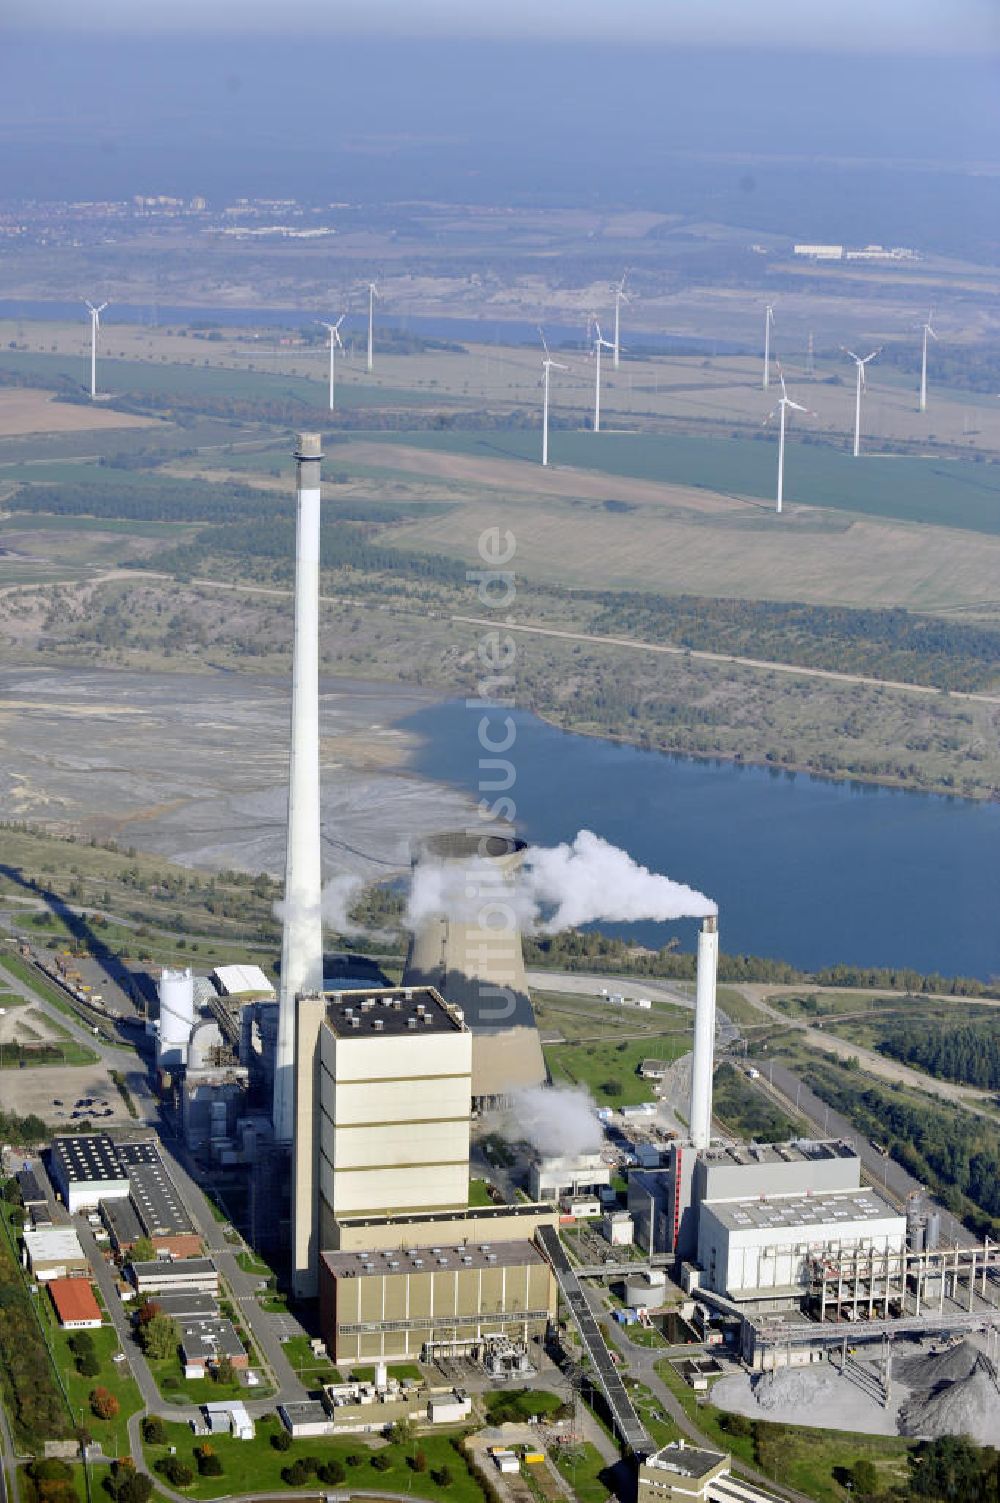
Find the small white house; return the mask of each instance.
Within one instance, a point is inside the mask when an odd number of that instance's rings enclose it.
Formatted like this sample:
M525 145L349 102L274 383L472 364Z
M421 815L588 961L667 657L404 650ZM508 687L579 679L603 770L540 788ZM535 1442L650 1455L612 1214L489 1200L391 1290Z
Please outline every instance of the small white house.
M471 1412L471 1398L460 1390L456 1389L450 1393L430 1396L427 1406L427 1418L432 1423L453 1423L466 1419Z
M607 1241L613 1246L631 1246L634 1241L634 1221L627 1211L621 1210L604 1214L602 1221L602 1232Z

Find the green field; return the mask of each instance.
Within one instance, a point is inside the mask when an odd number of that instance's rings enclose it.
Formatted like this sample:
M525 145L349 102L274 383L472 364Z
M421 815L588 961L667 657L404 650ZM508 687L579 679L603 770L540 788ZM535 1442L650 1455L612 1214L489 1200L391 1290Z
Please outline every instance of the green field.
M241 1494L295 1491L283 1482L280 1471L302 1456L314 1456L322 1462L337 1460L347 1468L347 1488L379 1494L399 1492L457 1503L482 1503L482 1494L463 1457L445 1436L431 1435L405 1446L391 1443L378 1450L391 1464L385 1471L376 1471L369 1462L374 1454L361 1437L333 1440L322 1436L295 1441L289 1451L279 1452L270 1445L270 1437L279 1426L258 1421L255 1441L239 1441L227 1436L212 1436L211 1445L224 1466L221 1477L198 1477L194 1449L200 1443L186 1424L168 1424L168 1443L176 1446L177 1457L196 1471L196 1480L184 1493L203 1500ZM455 1480L445 1489L436 1484L431 1473L446 1465ZM151 1467L167 1454L167 1446L145 1446L145 1454ZM426 1456L427 1470L418 1473L410 1463L418 1447ZM300 1490L315 1495L323 1487L312 1477ZM347 1456L363 1456L362 1464L347 1466Z
M584 1085L600 1105L632 1105L655 1099L651 1083L636 1074L640 1061L648 1056L672 1061L690 1050L690 1038L678 1035L651 1035L644 1039L618 1042L606 1041L572 1045L547 1045L543 1050L553 1081Z
M313 411L327 411L328 391L325 375L320 379L318 360L316 380L282 374L193 364L157 363L104 357L101 364L103 390L112 395L119 393L151 398L219 398L229 400L285 402ZM68 355L3 350L0 354L0 372L48 383L63 381L82 392L88 373L86 360ZM337 407L348 409L441 405L442 396L413 390L398 390L352 380L338 382ZM446 397L447 406L461 405L461 399Z
M785 493L788 503L832 508L855 513L1000 535L1000 466L990 463L868 455L857 461L844 452L819 444L799 444L790 439L786 453ZM776 454L774 443L764 440L708 438L676 435L601 433L555 430L550 436L551 463L622 477L693 487L711 492L771 500L775 490ZM530 430L488 432L442 431L379 435L379 441L493 459L512 458L538 462L539 435Z
M76 1420L86 1427L108 1455L123 1455L128 1453L127 1419L143 1408L142 1397L127 1362L115 1364L110 1358L121 1349L115 1330L110 1325L91 1331L96 1355L100 1363L100 1373L94 1377L85 1377L78 1373L69 1345L70 1334L60 1329L46 1297L39 1301L48 1336ZM113 1420L102 1420L92 1413L88 1396L97 1387L106 1388L118 1401L121 1410Z

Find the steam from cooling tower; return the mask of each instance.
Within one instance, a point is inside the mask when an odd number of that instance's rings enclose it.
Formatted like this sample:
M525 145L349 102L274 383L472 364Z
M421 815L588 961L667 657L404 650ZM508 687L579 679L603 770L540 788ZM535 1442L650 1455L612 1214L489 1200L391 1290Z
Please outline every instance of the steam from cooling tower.
M518 1141L526 1140L543 1155L567 1155L600 1151L603 1141L603 1131L596 1116L595 1103L584 1088L565 1086L539 1086L514 1092L508 1109L504 1111L496 1125L496 1130L507 1139Z
M476 855L461 863L422 861L414 870L406 923L413 929L429 917L443 917L454 923L478 923L490 928L492 911L512 913L522 929L549 934L599 920L623 922L659 921L716 915L718 907L705 895L637 863L629 854L588 830L581 830L572 842L549 848L529 847L516 886L513 890L494 861Z
M601 919L626 922L642 920L663 921L688 917L704 917L717 914L717 906L701 893L637 863L630 855L588 830L582 830L571 844L531 849L526 856L527 879L539 906L556 909L541 927L549 933Z

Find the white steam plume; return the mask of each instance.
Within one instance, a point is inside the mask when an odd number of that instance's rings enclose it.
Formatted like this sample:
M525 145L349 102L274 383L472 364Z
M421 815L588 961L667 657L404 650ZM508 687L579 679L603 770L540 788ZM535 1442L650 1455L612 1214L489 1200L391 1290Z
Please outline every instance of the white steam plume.
M495 1130L502 1136L513 1141L527 1141L543 1155L568 1155L600 1151L603 1141L603 1133L592 1098L584 1088L565 1086L551 1087L539 1086L514 1092L511 1107L502 1113Z
M624 922L660 921L717 914L717 905L700 892L640 865L627 853L586 829L569 842L551 848L533 847L527 851L522 869L513 882L507 880L498 864L478 855L462 861L420 862L414 871L406 919L411 929L428 917L444 917L452 922L509 928L513 919L523 930L552 933L600 920Z
M350 918L350 909L364 885L363 878L352 873L344 872L335 877L323 887L320 900L320 909L323 925L340 933L359 933L365 927ZM274 913L279 922L284 922L288 909L285 900L277 900L274 905Z

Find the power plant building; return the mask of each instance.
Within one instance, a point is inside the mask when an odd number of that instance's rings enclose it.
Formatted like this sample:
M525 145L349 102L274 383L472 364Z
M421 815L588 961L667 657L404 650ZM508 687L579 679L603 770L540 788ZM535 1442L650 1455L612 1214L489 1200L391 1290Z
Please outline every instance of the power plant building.
M346 1219L464 1211L468 1208L472 1053L472 1036L458 1013L429 988L392 988L369 992L343 992L299 998L297 1013L293 1227L294 1281L299 1294L316 1293L319 1249L337 1245L336 1223Z
M477 1244L468 1242L365 1253L323 1252L320 1262L320 1330L334 1363L429 1358L477 1353L490 1341L521 1342L543 1335L555 1308L555 1279L549 1264L529 1240Z

